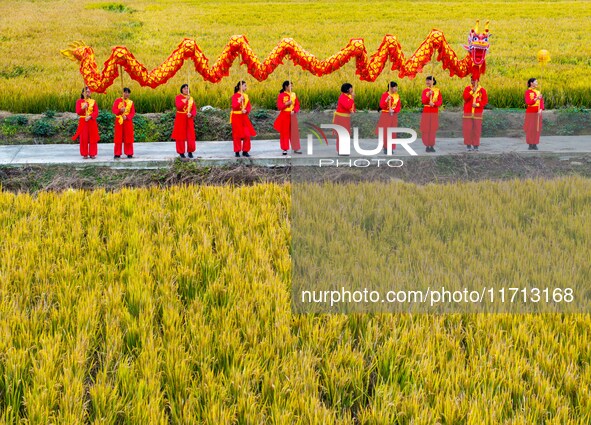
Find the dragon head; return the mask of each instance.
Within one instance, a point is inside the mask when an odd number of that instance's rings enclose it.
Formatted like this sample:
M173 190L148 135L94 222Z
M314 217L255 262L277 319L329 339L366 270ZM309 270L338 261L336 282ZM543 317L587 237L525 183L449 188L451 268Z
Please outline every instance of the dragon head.
M479 20L477 20L474 28L472 28L468 36L468 45L464 45L464 48L468 50L471 56L474 65L480 66L484 63L487 52L490 46L489 39L491 35L488 28L489 21L486 21L484 33L479 33Z
M82 60L86 54L92 54L92 49L88 46L82 41L78 40L70 44L68 49L62 50L60 52L63 56L68 58L73 61L78 61L78 62Z

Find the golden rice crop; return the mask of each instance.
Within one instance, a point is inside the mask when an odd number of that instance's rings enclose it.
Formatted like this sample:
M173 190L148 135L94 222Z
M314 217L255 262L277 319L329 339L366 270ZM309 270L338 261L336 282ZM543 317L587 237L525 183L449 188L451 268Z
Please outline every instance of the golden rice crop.
M233 34L245 34L259 58L264 59L282 37L293 37L307 50L323 59L343 48L351 38L364 37L370 55L376 49L385 34L397 35L407 56L416 50L432 28L441 29L459 56L463 58L467 35L476 19L491 19L492 46L487 59L487 72L481 83L489 90L492 105L498 107L522 107L527 78L540 77L549 107L591 105L591 99L586 81L591 58L591 37L586 29L591 13L588 1L547 1L535 3L507 0L501 2L483 1L451 1L444 4L427 0L392 2L325 1L253 2L205 1L161 1L157 3L141 0L115 2L61 1L56 0L25 2L17 0L6 0L0 3L0 41L2 48L0 59L0 109L16 112L42 112L46 110L71 110L83 84L76 65L60 56L59 51L75 40L81 39L94 47L99 68L116 45L125 45L150 69L161 63L184 37L195 38L212 63ZM350 63L333 75L321 78L313 77L290 64L279 68L267 81L259 83L249 78L252 102L258 107L275 108L276 95L284 79L294 79L304 108L326 107L336 102L341 84L348 80L356 86L358 107L375 109L379 95L391 79L398 80L397 75L387 70L374 84L357 81L354 65ZM139 87L126 76L125 83L131 87L139 112L161 111L172 108L172 99L188 76L184 67L166 86L153 90ZM191 80L198 103L227 108L235 81L247 77L245 69L235 64L229 77L219 84L204 83L200 77L192 75ZM465 81L449 78L439 65L428 65L424 72L437 77L446 105L459 105ZM401 81L400 92L405 106L417 106L425 74L412 81ZM101 107L109 107L121 88L118 80L106 96L98 96ZM542 72L535 55L539 49L548 49L553 59Z
M408 424L457 423L474 424L589 423L591 419L591 350L589 344L590 315L295 315L290 310L290 186L268 184L249 187L184 187L123 190L117 193L73 191L35 195L0 193L0 415L3 423L195 423ZM563 254L579 261L589 235L589 179L573 178L551 181L416 186L394 183L400 194L398 208L425 216L437 210L439 220L407 223L410 234L416 235L412 248L424 249L453 222L455 205L480 205L484 200L497 198L486 210L494 220L473 239L460 231L468 246L451 245L437 254L437 261L453 263L459 255L484 243L483 238L507 232L505 225L539 207L535 221L561 224L544 228L546 238L573 238ZM493 268L495 259L484 255L476 261L482 270ZM545 252L527 259L540 268L546 263ZM486 243L502 252L507 248L499 236ZM562 217L554 217L556 207L569 213ZM511 193L526 193L526 199L516 199ZM549 199L560 199L559 207L548 204ZM421 193L417 200L409 195L414 189ZM391 217L403 224L405 215ZM451 202L441 202L442 190ZM516 221L517 231L528 224Z
M355 185L329 184L294 184L292 198L294 205L292 219L293 254L296 266L293 281L295 291L315 289L340 289L345 279L348 289L370 288L383 294L393 287L412 290L444 287L449 290L475 289L531 288L555 290L563 311L579 311L586 306L585 296L591 276L586 250L580 247L591 238L591 226L585 225L591 214L585 206L591 204L591 181L567 180L550 183L530 180L513 184L472 184L427 186L369 183ZM529 311L542 307L541 311L551 311L544 302L526 305L506 303L491 311ZM344 304L329 311L376 311L375 305L361 303L353 306ZM566 288L579 296L582 302L562 302L561 295ZM386 311L428 311L419 305L412 310L406 305L392 304ZM462 311L490 311L477 304ZM303 311L318 311L317 306L300 305ZM327 312L327 305L317 305Z

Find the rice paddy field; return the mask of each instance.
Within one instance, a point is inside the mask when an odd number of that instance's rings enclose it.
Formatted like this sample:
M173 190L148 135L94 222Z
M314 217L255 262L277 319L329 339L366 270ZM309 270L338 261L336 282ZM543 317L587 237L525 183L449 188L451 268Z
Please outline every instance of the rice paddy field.
M0 401L1 423L126 424L525 424L591 424L590 316L586 314L448 314L444 315L374 314L330 315L293 313L290 306L291 263L290 184L262 184L251 186L188 186L168 188L124 189L116 192L71 190L31 194L0 192ZM555 179L414 186L409 183L392 183L400 195L397 207L407 213L392 216L393 226L404 225L416 236L412 249L430 249L443 227L456 228L455 237L467 244L452 244L437 254L437 263L451 267L462 257L472 267L494 270L498 265L494 255L467 259L464 253L481 245L502 252L515 272L534 278L546 266L546 252L528 253L510 250L513 243L531 250L542 236L588 277L589 267L582 259L589 240L590 180L578 177ZM470 221L490 225L480 238L473 238L472 226L458 227L456 212L464 205L478 205L495 194L498 199L487 207L486 217L473 216ZM437 211L438 220L407 220L412 211L427 218L421 211ZM507 245L501 235L513 224L521 236ZM413 259L403 250L397 260L401 264ZM350 191L364 193L372 188L351 185ZM482 276L486 284L495 279L492 273ZM442 192L455 202L441 202Z
M77 65L60 56L59 51L80 38L94 48L100 68L115 45L126 45L150 70L160 64L185 37L195 38L213 64L232 34L245 34L259 59L264 59L282 37L293 37L306 49L320 58L326 58L344 47L351 38L363 37L370 55L375 51L385 34L397 35L407 57L416 50L432 28L441 29L459 57L464 57L463 45L476 19L489 20L492 37L483 84L489 91L491 106L501 108L522 108L527 78L539 77L548 108L591 106L591 92L588 77L591 66L591 35L587 28L591 15L591 3L587 1L434 1L360 2L351 0L274 2L268 1L233 2L227 1L130 1L113 2L46 0L3 0L0 4L0 110L36 113L52 110L71 110L83 84ZM198 104L227 108L233 87L238 79L246 78L249 82L252 102L256 108L275 108L276 95L283 80L292 78L304 108L330 107L336 102L341 84L347 80L354 84L359 108L375 109L379 95L391 79L398 80L397 75L387 70L374 84L357 81L353 62L329 77L315 78L290 63L280 68L264 83L247 77L245 69L234 64L230 77L217 84L206 83L194 73L190 78ZM432 63L414 80L399 81L404 106L417 106L425 74L435 74L447 106L459 105L465 81L447 77L441 67ZM125 84L131 86L138 112L157 112L172 109L172 98L187 79L186 67L166 85L157 89L140 88L127 77ZM121 88L119 80L106 95L97 95L100 105L109 105ZM537 62L536 52L547 48L553 60L543 70Z

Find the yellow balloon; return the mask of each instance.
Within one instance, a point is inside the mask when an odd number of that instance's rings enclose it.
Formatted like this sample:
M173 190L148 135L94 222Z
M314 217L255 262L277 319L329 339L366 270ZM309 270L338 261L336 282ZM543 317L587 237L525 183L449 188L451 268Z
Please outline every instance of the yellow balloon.
M543 49L537 52L537 58L540 63L544 65L550 61L551 59L550 54L547 50Z

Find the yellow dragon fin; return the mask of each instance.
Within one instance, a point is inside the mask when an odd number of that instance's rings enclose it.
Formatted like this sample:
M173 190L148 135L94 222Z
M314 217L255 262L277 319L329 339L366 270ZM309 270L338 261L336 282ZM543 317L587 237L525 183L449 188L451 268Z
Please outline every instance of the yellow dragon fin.
M86 45L82 40L78 40L70 44L68 49L61 50L60 53L65 57L73 61L77 61L79 60L74 53L77 49L81 48L86 47Z

